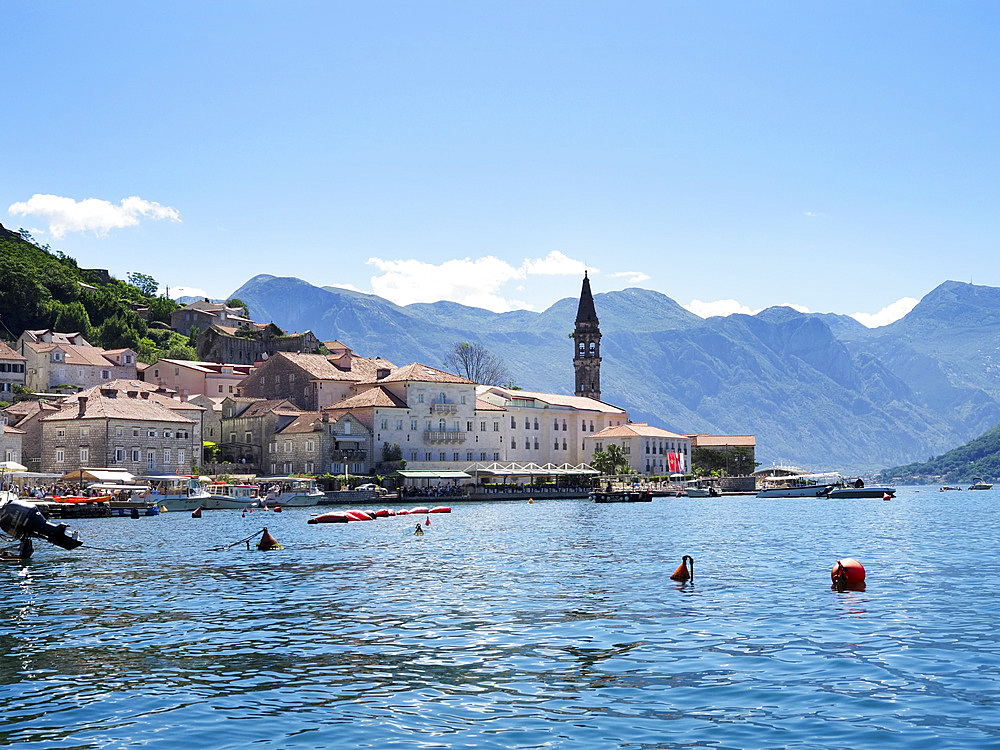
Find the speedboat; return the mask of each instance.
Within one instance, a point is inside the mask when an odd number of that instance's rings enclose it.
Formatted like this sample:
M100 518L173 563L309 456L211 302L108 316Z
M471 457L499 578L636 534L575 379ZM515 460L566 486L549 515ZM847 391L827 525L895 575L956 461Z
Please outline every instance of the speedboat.
M973 484L968 488L971 490L987 490L992 489L993 485L990 483L985 482L982 478L976 477L973 480Z

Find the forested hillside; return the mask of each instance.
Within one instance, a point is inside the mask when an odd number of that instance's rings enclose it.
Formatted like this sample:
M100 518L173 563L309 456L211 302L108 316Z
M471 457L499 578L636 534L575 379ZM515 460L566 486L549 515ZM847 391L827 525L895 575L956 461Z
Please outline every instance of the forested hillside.
M13 232L0 225L0 336L12 342L26 329L52 328L62 332L81 332L92 344L106 348L133 348L141 361L152 362L162 356L193 359L194 353L187 338L168 330L170 314L178 305L164 296L156 296L157 282L150 277L140 273L129 274L129 281L117 280L98 270L80 269L74 259L35 242L27 232Z
M1000 476L1000 423L977 438L944 454L921 463L915 463L888 469L881 474L880 481L906 484L929 482L960 483L969 482L978 477L993 480Z

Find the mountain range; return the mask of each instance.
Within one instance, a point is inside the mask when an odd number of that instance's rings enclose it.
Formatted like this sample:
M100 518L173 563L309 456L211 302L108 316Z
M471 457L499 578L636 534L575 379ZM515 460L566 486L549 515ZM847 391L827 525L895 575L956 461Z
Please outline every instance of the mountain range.
M802 313L786 307L773 307L756 314L701 319L662 293L638 288L593 295L602 333L602 399L628 410L632 418L681 433L756 434L758 462L857 472L925 460L980 435L1000 421L1000 289L948 281L928 293L903 319L871 330L846 315ZM322 340L339 340L363 356L381 356L400 365L416 361L439 368L457 342L479 342L505 362L517 385L527 390L572 394L574 385L572 333L578 300L564 298L542 312L518 311L498 313L449 302L400 306L376 296L332 287L317 287L299 279L258 275L230 295L246 302L255 321L272 321L285 330L310 330Z

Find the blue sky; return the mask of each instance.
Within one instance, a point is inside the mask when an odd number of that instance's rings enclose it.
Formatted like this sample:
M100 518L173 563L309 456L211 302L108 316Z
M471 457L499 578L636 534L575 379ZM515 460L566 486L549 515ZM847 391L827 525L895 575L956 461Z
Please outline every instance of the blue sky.
M658 290L701 314L791 304L814 311L876 314L888 307L900 312L947 278L1000 287L998 185L1000 5L992 2L555 2L11 3L4 6L4 116L0 122L0 222L65 252L84 266L149 273L166 286L195 288L222 298L260 272L376 293L400 303L446 299L494 309L544 309L559 298L578 294L582 269L589 268L595 293L636 286Z

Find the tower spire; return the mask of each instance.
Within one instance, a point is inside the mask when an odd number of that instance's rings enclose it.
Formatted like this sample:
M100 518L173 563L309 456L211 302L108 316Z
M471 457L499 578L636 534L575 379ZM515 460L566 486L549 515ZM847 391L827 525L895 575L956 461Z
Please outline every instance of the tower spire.
M600 400L600 344L601 334L588 275L585 271L575 324L575 330L572 336L574 340L575 395L584 396Z

